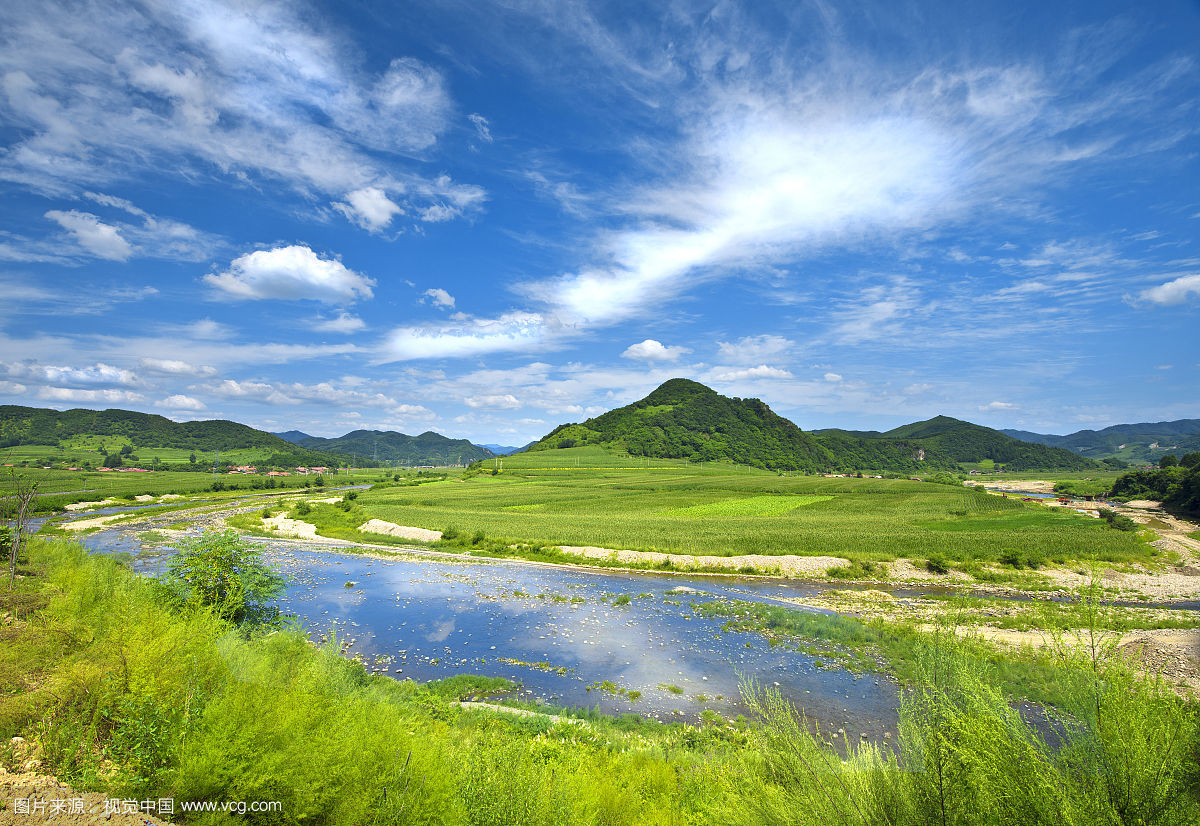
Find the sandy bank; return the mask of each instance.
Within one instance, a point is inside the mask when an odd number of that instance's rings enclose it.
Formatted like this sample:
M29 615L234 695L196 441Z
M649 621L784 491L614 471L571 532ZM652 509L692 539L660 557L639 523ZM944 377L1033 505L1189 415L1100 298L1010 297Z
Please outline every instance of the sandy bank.
M404 526L378 519L372 519L359 526L358 531L366 533L373 533L426 542L432 542L441 540L443 535L440 531Z
M563 552L588 559L611 561L627 564L657 566L667 563L677 568L721 568L736 571L750 567L756 572L770 572L789 577L812 576L823 576L830 568L849 565L849 559L828 556L762 555L718 556L677 554L610 549L591 546L560 546Z

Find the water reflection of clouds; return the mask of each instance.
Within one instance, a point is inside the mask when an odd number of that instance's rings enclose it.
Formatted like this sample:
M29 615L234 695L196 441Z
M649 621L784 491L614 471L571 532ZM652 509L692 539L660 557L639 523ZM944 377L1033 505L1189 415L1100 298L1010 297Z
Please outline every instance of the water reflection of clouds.
M894 718L895 690L871 678L858 681L844 671L820 671L803 652L768 645L759 634L722 632L723 620L692 615L691 603L717 596L772 601L801 589L788 583L759 583L578 570L491 562L465 567L430 559L408 558L380 560L265 541L265 557L293 577L282 603L309 628L325 630L336 621L339 638L352 642L349 651L373 661L380 654L395 659L389 674L426 680L469 672L515 679L536 696L566 704L666 716L679 709L693 717L706 707L733 714L741 710L739 681L743 674L774 685L814 717L842 724L855 716L877 720ZM637 702L586 687L607 680L643 694ZM672 595L669 603L663 594L684 583L706 593ZM532 668L510 660L568 667L566 674ZM615 595L627 594L632 600L622 607L609 604ZM677 685L683 693L670 693L659 685Z
M434 623L434 630L425 635L425 639L431 642L443 642L455 631L456 621L452 619L447 621L439 622Z

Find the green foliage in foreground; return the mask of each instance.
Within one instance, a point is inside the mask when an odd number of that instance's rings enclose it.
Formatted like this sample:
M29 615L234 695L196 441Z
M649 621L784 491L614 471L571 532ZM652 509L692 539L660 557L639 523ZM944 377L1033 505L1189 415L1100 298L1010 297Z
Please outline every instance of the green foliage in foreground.
M279 800L283 809L261 822L337 824L414 823L461 824L929 824L1186 824L1200 819L1197 795L1197 707L1177 699L1158 683L1136 678L1117 661L1098 657L1064 662L1058 749L1018 716L996 686L994 668L943 634L913 643L913 689L905 695L897 751L861 746L840 754L824 744L779 696L750 687L748 698L762 724L748 731L718 722L701 728L587 718L587 724L464 712L450 699L477 689L472 680L430 688L367 674L358 663L338 657L336 641L318 649L294 629L246 637L212 611L197 607L170 610L159 585L67 543L37 541L18 591L1 593L2 607L24 623L4 626L5 645L0 647L0 737L22 734L41 744L47 769L79 787L101 789L113 796L186 800ZM198 822L234 822L232 814L198 815Z
M269 625L277 623L280 617L275 601L283 592L287 580L265 565L257 548L239 538L233 529L222 532L208 530L199 536L182 538L177 544L177 552L170 560L164 584L175 592L184 604L208 608L222 618L239 625Z

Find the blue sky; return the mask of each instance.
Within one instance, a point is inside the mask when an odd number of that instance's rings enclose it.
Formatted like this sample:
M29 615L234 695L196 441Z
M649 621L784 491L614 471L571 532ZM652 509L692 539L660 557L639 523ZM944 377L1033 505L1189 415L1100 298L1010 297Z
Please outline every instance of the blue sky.
M1062 433L1121 422L1200 417L1200 7L1196 3L750 2L741 3L383 2L298 3L98 2L7 4L0 28L0 404L149 410L178 419L229 418L267 429L334 435L365 426L520 445L554 428L639 398L667 377L688 376L729 395L759 397L803 427L886 428L941 413L995 426Z

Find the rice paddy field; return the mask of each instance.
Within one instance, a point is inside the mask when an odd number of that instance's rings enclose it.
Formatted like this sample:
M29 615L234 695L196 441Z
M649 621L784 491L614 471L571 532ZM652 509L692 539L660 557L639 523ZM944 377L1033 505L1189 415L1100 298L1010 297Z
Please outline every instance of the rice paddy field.
M408 526L483 535L493 540L727 556L746 554L836 555L856 560L942 557L960 562L1009 560L1032 567L1045 562L1150 560L1159 552L1138 535L1114 530L1100 520L957 487L915 481L780 475L745 467L628 457L595 446L516 455L486 464L482 474L415 486L390 487L364 492L358 502L369 516Z

